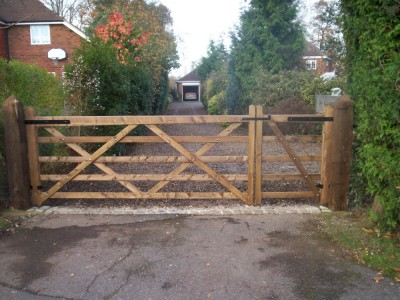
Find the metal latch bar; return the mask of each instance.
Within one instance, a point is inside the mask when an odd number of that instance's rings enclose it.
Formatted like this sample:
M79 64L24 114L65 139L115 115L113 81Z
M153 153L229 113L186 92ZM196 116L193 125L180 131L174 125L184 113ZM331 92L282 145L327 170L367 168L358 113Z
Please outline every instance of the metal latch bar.
M288 121L306 122L308 121L315 122L319 122L332 121L334 120L333 117L288 117Z
M69 120L25 120L25 124L32 125L50 125L65 124L69 124L72 122Z
M249 118L247 117L241 118L241 120L246 121L266 121L271 120L271 115L266 116L268 117L256 118Z

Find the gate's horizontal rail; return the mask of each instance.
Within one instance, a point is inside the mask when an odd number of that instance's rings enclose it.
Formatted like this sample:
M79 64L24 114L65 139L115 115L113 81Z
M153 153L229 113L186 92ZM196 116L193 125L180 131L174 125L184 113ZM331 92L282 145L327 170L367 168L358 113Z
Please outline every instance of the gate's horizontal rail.
M119 181L161 181L165 180L172 181L213 181L213 178L206 174L182 174L177 175L173 174L169 175L159 174L119 174L115 175L99 174L86 174L84 175L79 175L74 178L74 181L110 181L114 180ZM266 174L262 176L263 181L271 180L300 180L305 178L300 174ZM42 174L39 178L43 181L58 181L63 179L68 175L60 174ZM248 181L248 174L220 174L230 181ZM320 179L321 174L309 174L314 179Z
M212 123L236 123L251 122L253 121L243 120L243 118L248 118L248 115L200 115L194 116L189 116L83 116L85 117L77 116L38 116L33 120L40 121L58 121L69 120L68 124L57 124L57 126L91 126L98 125L96 126L109 125L139 125L144 124L148 125L171 124L189 124ZM320 117L324 117L324 114L301 114L297 115L271 115L270 121L275 122L288 122L289 117L299 118ZM48 127L50 124L36 124L33 126L44 127Z
M132 193L122 192L57 192L51 198L74 199L139 199L203 199L237 199L237 196L232 193L228 192L176 192L154 193L143 193L142 195L138 196ZM245 197L247 193L243 193L243 197Z
M313 192L309 191L298 191L294 192L263 192L262 194L262 198L266 198L273 199L275 198L280 199L292 199L311 198L315 198L315 194Z
M107 163L187 163L191 161L183 156L106 156L104 157L100 157L96 162ZM197 156L201 161L209 163L236 163L247 162L249 156ZM81 156L44 156L39 158L39 162L46 163L53 163L57 162L68 163L78 163L87 159Z
M119 156L117 157L111 156L97 158L96 162L103 163L177 163L183 163L190 162L190 160L182 156ZM248 161L248 156L199 156L198 158L202 161L208 163L239 163ZM81 156L39 156L39 162L44 163L78 163L86 160L86 158ZM290 162L291 158L288 156L278 156L273 155L269 156L262 156L262 162ZM310 155L297 157L302 161L321 161L321 156L319 155L314 156Z
M199 193L191 192L187 193L183 192L153 193L144 193L140 196L136 196L132 193L114 192L58 192L52 196L52 198L71 199L147 199L211 199L238 199L233 193L226 192L224 193L218 192ZM292 199L311 198L315 198L315 195L309 191L300 191L298 192L263 192L261 197L272 199L276 198L279 199Z
M229 143L239 142L244 143L248 143L248 136L225 136L227 137L219 136L170 136L176 141L180 143L207 143L211 142L216 143L220 143L224 142ZM43 137L38 137L38 143L102 143L111 139L111 136L75 136L53 137ZM157 136L130 136L122 139L119 143L161 143L166 142ZM322 135L305 135L303 136L286 136L286 140L293 142L322 142ZM272 142L278 140L276 136L263 136L263 142Z

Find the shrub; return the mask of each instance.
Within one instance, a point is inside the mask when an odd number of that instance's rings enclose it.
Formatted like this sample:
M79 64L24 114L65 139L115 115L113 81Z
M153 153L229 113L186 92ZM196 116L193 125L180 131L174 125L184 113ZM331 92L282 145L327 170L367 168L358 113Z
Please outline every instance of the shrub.
M38 115L59 115L63 109L64 99L61 82L57 78L36 66L22 63L17 61L6 62L5 60L0 59L0 105L12 94L26 106L34 106ZM5 172L5 164L4 160L5 152L5 146L3 142L0 142L0 198L6 198L8 194L7 189L7 178ZM4 139L4 127L2 113L0 110L0 139Z
M299 98L300 94L300 90L306 81L313 81L314 75L310 72L286 71L282 71L276 74L268 72L261 68L258 68L252 75L252 85L248 91L244 91L248 96L252 104L260 104L268 109L274 107L281 100L295 97Z
M221 92L226 90L227 84L227 64L223 62L219 67L220 68L216 70L212 72L211 72L202 85L202 101L205 107L207 108L212 97L213 97Z
M307 80L303 80L300 89L300 94L303 100L313 106L315 106L316 95L330 95L332 91L332 88L340 88L344 93L347 89L346 84L347 79L346 76L339 76L341 77L336 77L330 80L324 80L320 77L312 78L308 78Z
M372 215L374 219L383 230L396 230L400 225L400 124L399 120L400 104L400 54L399 50L400 30L399 24L400 18L400 12L397 1L342 0L343 22L344 34L347 46L347 66L349 74L348 91L355 102L355 116L357 145L355 162L364 187L364 198L374 198L376 208Z
M226 92L224 91L222 91L211 98L208 104L208 113L211 115L215 115L226 114Z
M276 106L279 101L286 99L291 99L296 98L298 101L308 103L311 107L315 107L315 98L317 94L324 94L331 95L331 88L338 87L345 91L346 89L346 77L338 77L327 81L315 76L314 72L304 71L282 71L276 74L272 74L259 67L252 76L253 86L249 91L245 91L252 104L260 104L268 109ZM296 113L294 110L292 113Z
M6 62L5 60L0 60L0 99L2 104L9 96L13 95L24 104L24 106L34 106L38 115L58 115L62 111L64 103L64 98L61 81L52 75L40 68L34 65L22 63L17 61Z
M279 101L276 106L267 110L267 114L310 114L314 113L314 109L308 104L298 97L292 97ZM288 122L284 123L279 123L279 127L285 135L308 134L316 133L317 131L320 132L321 125L307 122L301 123L291 123ZM267 125L266 127L267 133L270 134L272 133Z

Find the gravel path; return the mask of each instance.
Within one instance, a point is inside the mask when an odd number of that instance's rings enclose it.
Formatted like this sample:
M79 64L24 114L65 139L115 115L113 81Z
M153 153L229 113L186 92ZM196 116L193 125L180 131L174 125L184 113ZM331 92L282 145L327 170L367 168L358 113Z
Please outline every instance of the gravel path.
M137 207L162 206L199 206L204 207L218 205L245 205L241 200L193 200L171 199L145 199L125 200L117 199L103 200L62 200L52 199L47 201L45 205L81 206L102 207L127 205ZM122 174L168 174L181 164L177 163L125 163L123 164L106 164L117 173ZM216 136L225 128L220 124L168 124L159 127L168 134L176 136ZM216 182L172 181L158 192L216 192L227 191ZM170 145L162 143L151 144L147 143L131 145L125 155L129 156L180 155L176 150L172 149ZM70 182L62 191L127 192L118 182ZM207 115L206 111L200 102L172 102L166 110L165 115ZM206 155L247 155L247 143L221 143L214 146ZM270 181L263 184L263 191L290 191L309 190L303 181ZM221 174L247 174L247 163L209 163L208 165ZM264 174L294 174L299 173L293 163L263 163ZM320 143L290 143L298 155L320 155ZM263 150L263 155L287 155L280 143L264 143ZM317 204L310 200L301 199L289 200L268 199L263 201L264 204L283 204L298 203ZM143 191L147 191L158 182L152 181L137 181L132 183ZM313 162L303 163L310 173L319 173L319 163ZM189 150L195 152L205 144L195 143L186 143L182 145ZM197 166L191 166L181 174L205 174ZM245 123L230 135L247 135L247 128ZM248 181L232 183L241 191L246 191ZM94 167L87 172L100 174Z

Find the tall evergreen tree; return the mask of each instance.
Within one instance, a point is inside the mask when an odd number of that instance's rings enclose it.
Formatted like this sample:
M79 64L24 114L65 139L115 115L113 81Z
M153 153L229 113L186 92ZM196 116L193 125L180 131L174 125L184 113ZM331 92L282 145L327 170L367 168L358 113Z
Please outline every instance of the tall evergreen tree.
M237 33L238 59L238 70L247 73L259 66L263 66L268 71L272 73L276 73L282 70L291 69L300 64L304 45L304 35L303 30L297 17L298 7L298 0L252 0L249 9L241 15L241 27Z
M235 68L235 63L232 57L231 57L228 62L228 72L227 70L228 83L226 95L226 103L228 114L237 114L242 111L241 110L241 90L239 78L237 76Z
M230 98L230 95L241 95L240 101L242 110L249 104L252 103L250 92L253 87L254 80L260 73L260 71L275 74L283 70L290 70L303 65L302 60L305 39L303 29L300 22L297 17L298 11L298 0L251 0L249 8L241 15L241 23L236 33L232 33L231 61L234 62L234 68L229 68L228 75L238 81L240 88L240 92L237 91L238 87L228 80L227 99L228 105L237 101L236 98ZM231 74L233 69L236 74Z
M228 52L224 45L222 41L218 43L214 42L216 41L211 40L208 47L207 56L203 57L202 58L197 68L197 71L203 82L212 72L218 71L227 60L228 56Z

